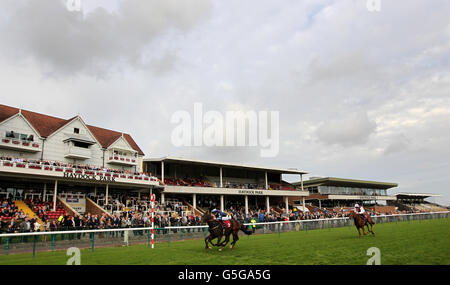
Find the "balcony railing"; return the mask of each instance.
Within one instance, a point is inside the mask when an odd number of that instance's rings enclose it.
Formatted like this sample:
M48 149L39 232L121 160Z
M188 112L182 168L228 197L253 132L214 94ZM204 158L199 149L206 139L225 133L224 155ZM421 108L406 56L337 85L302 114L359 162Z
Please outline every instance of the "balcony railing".
M107 161L108 163L125 165L129 165L133 166L137 165L137 158L128 156L113 155L109 155Z
M16 150L31 152L38 152L42 150L42 148L41 143L32 141L17 139L19 138L2 137L0 140L0 147L5 148Z
M78 174L85 175L95 175L100 177L120 179L142 183L158 182L158 179L156 177L143 174L122 173L112 172L113 171L98 170L82 169L64 166L60 166L50 165L42 163L34 163L24 162L20 160L0 160L0 171L6 169L23 169L25 173L25 169L40 171L44 171L46 175L48 173L53 173L57 176L61 176L62 173Z

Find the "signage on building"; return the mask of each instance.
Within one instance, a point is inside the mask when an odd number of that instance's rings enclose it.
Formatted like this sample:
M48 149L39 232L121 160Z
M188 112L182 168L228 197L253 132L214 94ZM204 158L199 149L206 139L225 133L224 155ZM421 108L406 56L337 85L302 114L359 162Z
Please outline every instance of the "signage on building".
M239 195L240 194L251 195L264 195L264 192L261 190L238 190Z
M73 173L64 172L64 178L68 178L80 180L99 181L112 182L116 182L115 179L115 177L110 177L95 175L94 174L90 175L85 174Z

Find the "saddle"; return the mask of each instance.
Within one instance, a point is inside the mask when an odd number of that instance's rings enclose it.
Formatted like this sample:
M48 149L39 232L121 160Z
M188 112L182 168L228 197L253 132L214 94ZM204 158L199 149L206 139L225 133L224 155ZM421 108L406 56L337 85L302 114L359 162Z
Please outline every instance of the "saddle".
M227 221L222 221L222 225L223 224L225 228L230 228L231 226L231 221L229 220L225 220Z

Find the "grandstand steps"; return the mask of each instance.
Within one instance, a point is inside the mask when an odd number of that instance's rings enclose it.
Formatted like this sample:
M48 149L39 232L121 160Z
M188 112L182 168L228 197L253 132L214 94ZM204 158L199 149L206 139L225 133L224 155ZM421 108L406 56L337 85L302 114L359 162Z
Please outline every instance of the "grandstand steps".
M278 214L282 213L284 211L278 207L273 207L273 211Z
M202 211L198 208L194 209L193 205L192 205L189 203L185 201L184 200L184 204L187 205L189 210L194 212L195 215L204 215L204 212Z
M396 201L393 201L390 203L399 209L396 210L401 211L411 211L412 209L408 206L405 205L401 203Z
M304 208L301 204L300 206L295 206L299 211L304 212L309 212L309 209L305 206Z
M86 197L86 213L91 213L89 214L101 216L105 213L110 217L112 217L110 213L104 209L92 200L90 198Z
M197 209L198 209L204 213L206 213L210 211L208 209L203 207L198 207L197 205Z
M62 207L68 215L74 216L76 215L80 215L79 213L68 204L62 199L58 196L57 195L57 200L62 206Z
M41 226L41 230L43 230L44 226L43 227L44 223L43 222L37 214L32 211L32 210L24 201L20 200L15 200L14 202L15 204L18 208L18 210L24 212L24 214L28 215L31 219L35 218Z
M321 209L319 209L319 207L309 205L305 205L307 209L311 212L318 212L323 213L325 212Z

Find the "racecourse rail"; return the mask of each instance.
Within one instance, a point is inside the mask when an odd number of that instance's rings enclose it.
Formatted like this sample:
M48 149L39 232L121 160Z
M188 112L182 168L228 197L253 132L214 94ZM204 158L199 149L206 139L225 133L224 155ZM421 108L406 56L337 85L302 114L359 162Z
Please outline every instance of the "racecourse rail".
M0 234L0 254L21 253L32 252L33 257L40 251L46 251L63 250L70 247L89 248L94 251L95 247L124 246L147 243L148 247L152 247L152 233L154 233L154 242L161 244L166 243L170 247L171 241L205 238L208 234L208 226L203 225L201 226L170 226L161 228L155 227L125 228L112 229L57 231L42 232L20 233ZM351 218L345 217L333 218L307 220L281 221L274 222L254 223L245 223L243 224L256 234L277 233L280 235L284 232L295 231L305 231L317 229L332 229L338 227L352 226L353 222ZM444 212L435 212L371 216L376 224L394 222L405 222L419 220L442 218L450 218L450 211Z

